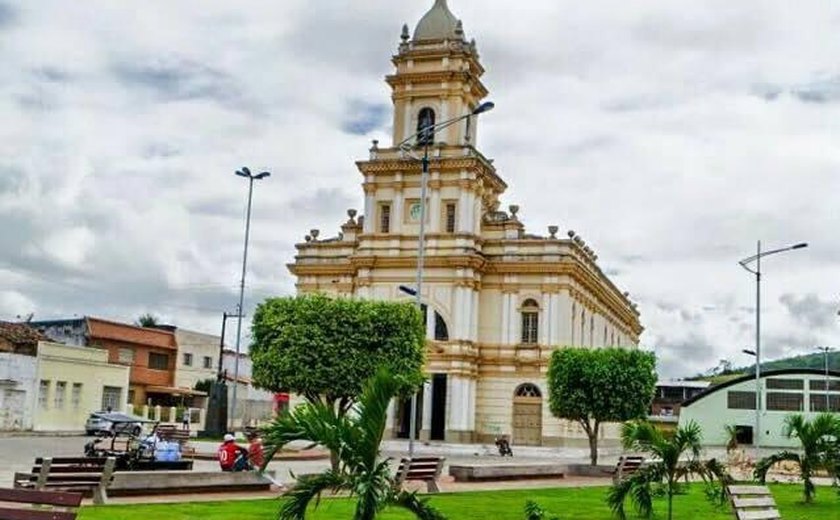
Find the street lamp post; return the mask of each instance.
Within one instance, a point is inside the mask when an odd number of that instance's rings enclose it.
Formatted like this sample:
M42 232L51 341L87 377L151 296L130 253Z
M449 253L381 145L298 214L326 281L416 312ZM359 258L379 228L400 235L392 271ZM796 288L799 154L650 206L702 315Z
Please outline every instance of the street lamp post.
M420 224L418 236L418 250L415 295L415 301L418 309L422 309L422 290L424 259L426 207L426 201L429 167L429 146L433 133L469 118L491 110L496 106L491 102L484 102L467 114L450 119L437 124L424 127L398 144L396 148L412 157L421 161L422 168L421 177L420 210ZM412 458L414 454L414 443L416 432L417 399L415 391L411 396L410 402L409 437L409 457ZM423 137L424 152L422 158L418 158L410 151L420 137Z
M823 352L824 356L824 360L825 380L824 384L826 408L825 412L830 412L829 380L829 352L833 350L830 346L824 346L822 347L816 347L816 349Z
M237 170L234 174L249 179L249 186L246 219L245 237L240 285L239 303L237 309L237 325L234 368L234 376L230 420L231 428L235 419L236 408L237 402L237 391L238 383L242 320L244 312L243 306L249 236L252 199L254 181L269 177L270 173L266 171L253 175L248 167L242 167L241 170Z
M800 243L787 247L766 251L762 251L762 244L760 240L757 243L757 254L746 258L739 261L739 265L747 271L755 275L756 283L756 316L755 349L754 353L756 360L755 366L756 382L756 409L754 442L756 450L756 460L759 456L760 442L761 430L760 432L761 399L760 378L761 344L760 340L761 310L761 258L771 255L808 247L808 243ZM750 268L749 264L753 263L754 261L756 265L755 269Z

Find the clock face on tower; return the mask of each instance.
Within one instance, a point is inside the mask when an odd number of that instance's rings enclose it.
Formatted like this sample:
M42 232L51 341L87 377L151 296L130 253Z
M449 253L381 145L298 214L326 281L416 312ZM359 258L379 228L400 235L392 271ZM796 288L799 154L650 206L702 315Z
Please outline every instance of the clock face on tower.
M412 222L419 222L421 217L421 206L419 201L415 201L410 204L409 211L409 220Z

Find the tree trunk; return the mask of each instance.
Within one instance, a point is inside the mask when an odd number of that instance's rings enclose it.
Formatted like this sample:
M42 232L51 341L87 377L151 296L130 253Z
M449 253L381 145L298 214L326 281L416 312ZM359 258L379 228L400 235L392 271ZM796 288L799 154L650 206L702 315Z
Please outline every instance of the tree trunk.
M590 462L592 466L596 466L598 461L598 432L596 428L594 431L591 430L587 432L589 442L590 452Z

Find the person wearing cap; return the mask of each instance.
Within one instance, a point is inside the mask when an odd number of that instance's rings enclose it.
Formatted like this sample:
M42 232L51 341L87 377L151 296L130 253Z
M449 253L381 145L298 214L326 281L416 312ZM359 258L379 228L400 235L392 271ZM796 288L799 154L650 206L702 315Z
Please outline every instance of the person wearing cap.
M224 435L223 442L218 449L217 454L222 471L244 471L248 469L248 450L236 444L234 435L229 433Z

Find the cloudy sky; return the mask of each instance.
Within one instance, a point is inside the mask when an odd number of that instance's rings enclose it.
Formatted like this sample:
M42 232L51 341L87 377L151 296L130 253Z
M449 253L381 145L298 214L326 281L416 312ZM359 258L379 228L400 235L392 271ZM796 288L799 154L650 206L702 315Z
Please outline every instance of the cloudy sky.
M365 157L371 139L389 140L390 100L385 77L404 21L412 28L433 1L352 0L83 2L0 0L0 320L34 313L36 320L85 314L128 320L148 311L178 325L216 332L222 311L236 307L247 183L232 174L241 165L273 172L255 192L246 310L265 296L293 293L293 281L284 265L294 258L294 245L313 227L335 235L348 207L361 208L363 197L354 161ZM467 36L477 40L496 111L482 118L479 145L510 185L503 204L518 204L529 231L541 233L552 223L578 232L596 249L603 269L638 303L646 329L642 345L656 350L664 376L691 375L729 357L736 365L750 361L737 352L753 342L754 279L736 265L762 238L770 248L808 240L812 247L765 261L764 340L769 358L840 342L840 6L837 2L769 0L671 2L450 0L451 9L463 20Z

